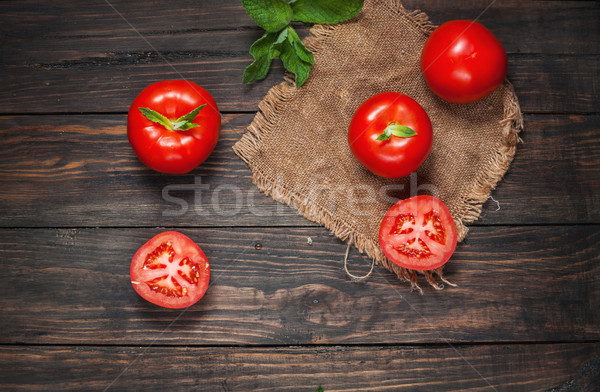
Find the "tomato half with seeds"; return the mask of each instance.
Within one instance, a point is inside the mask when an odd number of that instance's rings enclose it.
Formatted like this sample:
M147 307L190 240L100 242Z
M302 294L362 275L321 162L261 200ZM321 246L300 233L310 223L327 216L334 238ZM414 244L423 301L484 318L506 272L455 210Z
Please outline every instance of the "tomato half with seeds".
M172 231L166 231L155 236L142 246L135 254L132 260L130 270L131 283L138 294L151 303L168 308L184 308L192 305L203 297L208 287L210 275L210 265L203 251L188 237L178 232Z
M422 195L399 201L390 208L382 220L379 233L379 242L384 253L390 261L404 268L423 271L439 268L447 262L454 252L457 244L457 232L456 227L449 211L442 201L432 196Z

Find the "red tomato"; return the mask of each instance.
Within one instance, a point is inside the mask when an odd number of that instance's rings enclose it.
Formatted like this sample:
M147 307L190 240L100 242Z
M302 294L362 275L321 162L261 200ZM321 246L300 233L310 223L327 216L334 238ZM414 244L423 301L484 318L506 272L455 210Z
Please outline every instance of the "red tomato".
M507 55L501 43L489 30L479 23L467 20L457 20L443 23L432 33L426 42L421 55L421 69L424 77L431 90L442 99L455 103L467 103L474 102L488 95L500 85L505 78L507 70Z
M423 108L414 100L406 95L395 92L385 92L376 95L365 101L356 111L349 126L348 139L350 148L355 157L368 169L376 175L387 178L401 178L413 172L423 163L431 149L433 141L432 127L429 117Z
M215 101L206 90L194 83L182 80L173 80L154 83L143 90L134 100L129 110L127 129L129 141L139 159L147 166L156 171L173 174L182 174L190 171L200 164L208 157L215 147L219 137L221 118Z
M422 195L399 201L388 210L381 223L379 235L380 246L388 259L392 262L404 268L416 270L432 270L444 265L452 255L457 245L457 231L450 213L442 201L432 196Z
M178 232L172 231L166 231L155 236L142 246L135 254L132 260L130 270L131 283L138 294L151 303L168 308L184 308L192 305L203 297L208 287L210 275L210 268L208 260L200 248L188 237Z

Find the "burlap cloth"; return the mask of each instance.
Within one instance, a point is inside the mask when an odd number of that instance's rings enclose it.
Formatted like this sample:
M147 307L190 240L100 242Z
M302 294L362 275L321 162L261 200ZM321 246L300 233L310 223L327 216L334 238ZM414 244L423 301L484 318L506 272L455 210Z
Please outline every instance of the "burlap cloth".
M367 0L361 13L350 21L335 26L315 25L304 43L315 54L315 62L309 78L303 87L297 90L288 74L282 83L272 88L259 105L259 110L245 135L234 145L234 150L251 168L253 181L259 189L276 200L293 206L308 219L322 224L342 240L353 244L377 263L418 288L416 272L399 267L386 259L378 244L378 231L382 217L397 200L417 194L430 194L438 197L447 205L455 221L460 242L467 233L466 224L476 220L491 191L506 172L515 153L522 121L518 100L508 80L489 96L473 104L450 104L436 97L428 88L420 72L420 54L428 35L436 28L421 11L407 12L398 0ZM396 91L409 95L424 107L433 123L434 141L431 153L415 174L399 180L387 180L373 175L356 160L349 149L347 138L348 126L357 107L368 98L383 91ZM426 280L439 289L438 279L446 281L439 270L424 273Z

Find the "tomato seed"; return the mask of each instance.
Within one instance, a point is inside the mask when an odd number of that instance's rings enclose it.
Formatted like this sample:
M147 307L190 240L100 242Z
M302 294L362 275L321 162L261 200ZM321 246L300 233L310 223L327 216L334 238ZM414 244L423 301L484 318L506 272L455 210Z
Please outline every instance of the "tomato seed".
M145 282L152 291L160 293L169 297L182 297L188 294L188 289L181 286L176 279L172 275L170 281L166 281L169 275L164 275L149 281ZM166 254L170 263L174 262L175 252L171 242L169 241L161 244L148 254L144 263L144 269L163 269L168 267L164 264L160 264L156 262L160 257ZM189 266L189 274L181 270L176 271L178 275L191 284L197 284L198 282L200 265L191 261L190 257L184 257L178 264L180 267Z
M157 260L164 254L168 254L168 261L171 262L174 260L175 252L170 242L166 242L168 243L163 243L156 248L150 253L147 256L143 266L144 269L151 269L166 268L166 264L157 264Z
M445 245L446 236L446 232L441 223L441 219L437 213L432 210L424 216L423 225L424 226L431 222L437 233L433 233L428 230L425 231L425 234L431 239L441 244L441 245Z
M414 225L416 223L414 214L401 214L396 217L395 225L391 233L392 234L408 234L414 231L411 227L403 228L405 223L409 222L407 223Z

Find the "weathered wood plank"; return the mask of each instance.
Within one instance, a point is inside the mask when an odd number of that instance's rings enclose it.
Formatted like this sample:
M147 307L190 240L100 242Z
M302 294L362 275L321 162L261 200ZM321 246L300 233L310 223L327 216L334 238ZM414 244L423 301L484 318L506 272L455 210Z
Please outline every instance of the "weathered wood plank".
M215 349L194 347L180 348L148 347L0 347L0 386L4 390L102 390L106 391L135 389L147 391L180 390L215 391L299 391L314 392L320 384L326 392L357 391L504 391L517 392L545 391L570 380L573 391L593 391L600 387L597 376L599 344L452 346L428 347L411 346L389 347L322 347L257 348L237 347ZM591 377L576 378L583 368L592 373Z
M309 221L298 215L296 211L282 205L265 196L252 184L250 170L233 152L231 147L241 137L253 115L228 115L224 117L219 144L209 159L189 175L176 176L157 173L146 168L136 157L127 140L125 116L67 116L2 118L4 142L1 146L0 173L0 206L4 212L0 220L6 226L113 226L202 225L275 225L284 224L311 225ZM26 127L18 130L10 128L18 124Z
M380 267L366 283L350 283L341 267L345 246L325 230L259 193L251 183L247 167L230 150L253 116L226 114L221 141L209 161L188 176L169 176L150 172L137 161L126 140L123 115L0 117L0 245L0 345L0 390L84 390L163 389L247 391L312 391L321 383L326 390L529 391L569 385L584 390L599 390L598 379L585 376L598 371L600 344L579 342L600 340L599 244L600 240L600 126L598 84L600 3L594 1L528 2L498 0L478 19L499 37L510 54L509 78L514 82L525 113L596 113L592 115L526 115L524 141L510 170L494 194L501 210L490 200L477 224L463 243L448 266L446 276L460 286L437 293L424 282L425 296L419 296ZM248 47L260 34L237 0L157 2L91 1L83 7L64 0L45 3L0 1L0 72L0 113L124 113L135 95L151 81L184 77L208 87L224 111L253 111L270 86L281 80L282 68L277 64L266 81L247 87L240 83L242 70L249 62ZM155 226L177 227L198 242L211 261L213 275L207 297L185 312L162 309L145 302L129 287L129 259L140 245L162 229ZM461 18L477 18L487 4L479 1L403 0L407 8L422 8L435 23ZM368 263L352 251L349 268L357 274L368 272ZM484 344L512 341L529 344ZM44 229L11 229L20 227L51 227ZM187 204L187 213L176 212Z
M142 6L131 3L114 4L122 17L105 2L99 1L87 8L67 6L66 2L50 6L32 7L13 2L1 2L0 9L5 8L6 22L0 29L7 38L0 43L3 54L0 65L3 76L0 86L0 113L107 112L125 112L136 94L149 84L158 80L184 78L197 82L207 88L215 97L223 111L254 111L269 88L281 80L283 70L278 60L266 81L249 86L241 84L242 71L252 61L247 50L262 32L252 27L239 2L193 4L186 2L174 6L155 3ZM515 84L524 112L596 112L598 107L598 74L594 71L600 67L600 57L595 45L600 39L596 26L600 21L600 8L593 2L555 2L518 4L511 1L496 5L482 15L481 22L488 22L502 41L506 41L510 52L509 77ZM421 8L434 10L435 20L451 19L450 15L475 17L482 11L480 2L467 2L459 7L452 7L433 0L430 6L423 4ZM171 13L186 14L183 18L168 18ZM156 7L158 11L149 17L147 11Z
M121 115L97 116L25 116L0 118L0 136L3 142L0 146L0 225L5 227L158 226L207 226L314 225L292 210L263 195L252 183L249 169L230 149L241 136L254 116L249 115L228 115L224 117L221 138L215 151L205 163L188 175L172 176L152 172L138 161L128 143L125 131L126 117ZM563 116L529 115L525 117L524 144L520 145L511 168L492 196L500 202L500 211L493 201L486 203L482 217L476 224L600 223L600 120L600 116Z
M597 26L600 22L600 6L592 1L539 1L501 0L485 2L474 0L448 1L444 0L401 0L407 9L420 9L428 14L431 21L438 25L449 20L460 19L476 20L484 25L499 38L508 53L583 54L598 54L600 50L600 37Z
M57 45L58 52L45 54L65 59L74 51L68 46L97 45L103 40L110 40L113 45L120 41L133 38L137 41L140 33L151 42L158 42L166 36L189 37L198 32L244 30L260 34L260 30L246 13L238 0L205 1L191 0L178 0L167 3L153 0L143 1L88 1L85 6L74 6L71 1L63 0L45 4L32 0L18 1L4 1L0 3L0 12L5 19L0 27L0 31L13 42L3 42L20 53L4 52L3 62L25 53L17 43L27 43L29 52L44 51L44 44ZM477 19L498 36L509 53L600 54L598 32L596 27L600 18L600 8L596 1L566 1L524 2L517 0L506 0L496 1L491 4L475 0L448 2L444 0L404 0L403 4L409 10L419 9L427 13L431 20L436 24L455 19ZM189 51L183 39L175 46Z
M211 283L204 299L185 311L167 310L148 303L136 294L131 287L129 276L130 259L138 247L162 229L0 229L0 256L3 266L0 270L0 344L128 344L263 345L536 341L540 342L598 340L600 336L600 282L597 277L600 272L600 226L482 227L473 228L465 243L460 244L446 270L448 278L460 286L438 292L422 281L425 294L420 296L379 266L368 282L352 283L343 270L342 262L346 246L322 228L234 228L181 230L201 246L211 263ZM369 264L354 251L350 253L349 269L359 275L368 272Z
M206 53L211 50L207 48L199 51L183 52L166 52L116 53L105 58L85 57L79 60L40 65L0 66L0 70L4 76L0 82L0 113L22 114L27 113L126 112L134 98L148 85L159 80L184 79L196 82L206 88L214 97L222 111L256 111L258 104L270 88L282 80L283 69L277 59L266 80L250 85L241 84L241 79L244 69L250 62L248 55L223 56L217 53ZM594 71L600 68L600 55L588 56L518 55L510 57L508 77L514 84L523 111L529 113L596 113L599 105L598 90L598 73ZM204 45L212 45L213 37L203 37Z
M506 175L492 195L498 201L499 205L489 200L478 223L493 223L497 222L522 224L533 223L571 223L598 222L600 217L600 120L600 116L525 116L525 129L522 135L524 143L519 145L511 167Z

